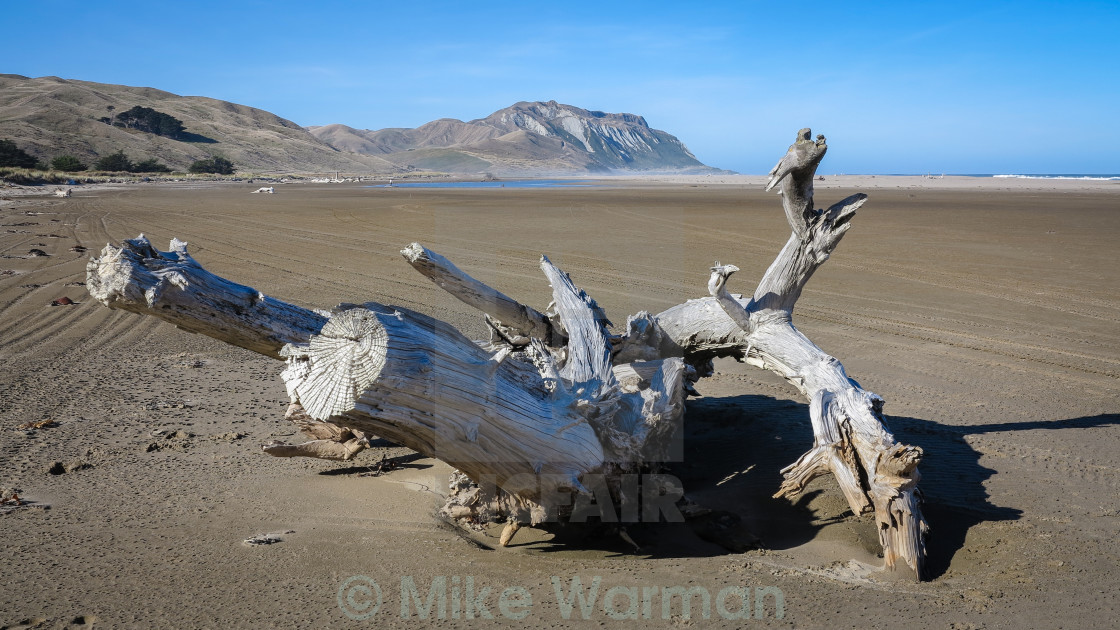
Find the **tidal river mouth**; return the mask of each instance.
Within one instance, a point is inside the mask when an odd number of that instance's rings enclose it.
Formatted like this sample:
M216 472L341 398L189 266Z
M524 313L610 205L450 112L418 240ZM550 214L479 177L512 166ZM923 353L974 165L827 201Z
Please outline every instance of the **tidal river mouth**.
M543 179L539 180L478 181L447 181L425 182L405 182L367 186L371 188L384 188L388 187L399 188L529 188L552 188L589 187L595 185L587 180L556 180Z

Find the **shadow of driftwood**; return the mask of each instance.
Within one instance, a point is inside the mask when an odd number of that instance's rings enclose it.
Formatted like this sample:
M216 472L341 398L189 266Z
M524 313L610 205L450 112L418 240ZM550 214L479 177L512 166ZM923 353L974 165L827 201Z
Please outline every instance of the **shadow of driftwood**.
M830 522L816 519L810 505L823 491L810 489L792 501L772 498L781 481L780 471L812 446L807 405L761 396L739 396L728 398L702 398L689 400L685 421L683 461L668 463L661 472L679 479L687 498L706 508L721 511L713 516L682 523L625 523L626 534L639 546L638 554L655 558L717 556L744 550L745 539L756 535L760 547L779 549L793 547L813 539L821 528ZM618 534L618 526L591 524L554 526L548 529L554 536L548 545L534 545L542 552L588 549L624 554L636 553L635 546Z
M376 462L366 465L351 466L343 468L336 468L320 471L318 475L331 476L338 476L354 474L368 474L372 473L387 474L394 470L411 469L421 470L431 468L433 464L421 463L411 463L426 458L417 452L384 459L380 462Z
M842 500L838 491L811 488L794 500L771 498L781 483L780 471L812 447L808 405L756 394L722 398L702 398L689 400L685 423L684 461L670 464L665 472L680 478L687 496L703 506L732 512L769 549L787 549L813 540L821 529L834 522L858 519L847 509L829 509L832 515L824 518L810 504L832 493L831 507ZM1004 431L1081 429L1120 423L1120 414L1049 421L997 423L964 427L942 425L933 421L907 417L888 417L887 425L899 441L924 448L921 487L925 500L922 508L932 530L928 542L927 580L944 575L971 527L983 522L1020 519L1022 510L993 503L983 484L997 472L980 464L981 455L964 439L967 435ZM655 557L696 557L732 553L703 535L694 525L677 523L639 523L626 526L628 536L641 546L640 554ZM551 544L537 547L543 552L582 548L621 553L635 553L634 546L617 535L617 526L592 526L555 528ZM859 536L868 551L878 552L878 542L872 527Z
M689 403L685 470L691 473L685 482L690 494L709 497L704 502L740 512L755 533L771 548L794 547L811 539L826 523L816 519L807 507L812 497L803 495L794 503L768 498L781 482L779 471L809 449L812 441L808 405L766 396L746 395L727 398L700 399ZM982 455L965 438L970 435L998 432L1081 429L1120 424L1120 413L1094 416L1048 421L1007 422L968 426L952 426L917 418L896 416L887 418L887 425L900 442L920 446L926 454L920 469L923 476L919 486L924 494L923 512L930 526L926 572L928 580L944 575L971 528L981 522L1016 520L1022 516L1022 509L993 503L984 483L998 472L980 464ZM732 493L719 491L727 485Z
M957 551L962 548L968 531L980 522L1014 520L1023 514L1018 508L994 506L982 484L997 472L979 464L980 454L967 443L965 436L996 432L1078 429L1120 424L1120 414L1104 414L1096 416L1048 421L1007 422L968 426L951 426L909 417L891 417L888 422L897 439L923 448L925 455L920 470L923 476L920 483L925 499L923 511L930 525L931 534L927 542L928 559L927 571L929 578L935 578L945 573Z
M790 549L814 540L822 529L836 522L852 522L858 542L869 553L881 552L871 517L852 515L833 480L826 477L792 500L772 498L782 482L780 471L810 449L813 443L808 404L761 395L744 395L729 397L703 397L687 401L682 461L668 463L661 472L679 479L687 498L701 506L720 511L712 518L676 522L600 523L593 517L586 524L557 524L545 527L552 539L514 542L510 547L529 547L544 553L582 550L663 558L718 556L745 550L745 539L758 536L757 546L772 549ZM980 465L982 454L970 445L965 436L995 432L1080 429L1120 424L1120 413L1060 420L1012 422L967 426L952 426L917 418L897 416L887 418L887 425L900 442L921 447L925 454L920 485L924 498L922 509L930 525L926 579L935 579L945 573L971 528L982 522L1020 519L1021 509L994 504L983 484L998 472ZM417 453L389 459L396 468L425 468L429 465L409 463L423 458ZM370 466L354 466L324 471L320 475L368 474Z

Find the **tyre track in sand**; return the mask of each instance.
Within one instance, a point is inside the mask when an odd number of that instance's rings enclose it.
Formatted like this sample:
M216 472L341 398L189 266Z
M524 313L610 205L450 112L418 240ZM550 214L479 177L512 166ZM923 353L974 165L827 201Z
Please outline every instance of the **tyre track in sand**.
M503 242L501 251L495 250L493 241L450 236L442 232L434 235L435 243L422 233L440 221L430 216L432 204L396 203L388 208L376 208L363 212L335 207L326 210L338 225L319 225L312 229L287 223L264 225L260 216L229 211L218 214L193 213L190 218L197 234L188 234L180 228L167 229L181 217L163 213L158 224L134 227L155 228L199 244L200 250L220 250L223 256L272 267L281 272L320 279L340 290L338 295L353 295L353 285L336 281L338 267L327 262L336 258L363 258L383 256L387 266L379 274L403 279L400 291L390 291L389 297L407 299L416 286L395 256L396 251L409 242L420 240L433 247L465 269L483 269L512 281L526 280L541 281L535 263L541 252L539 247L515 247ZM681 274L681 281L664 281L665 272L625 259L611 260L614 269L583 282L621 290L641 280L646 291L627 291L627 297L636 299L648 295L684 296L696 293L687 284L702 288L704 278L699 277L693 282L683 282L690 274ZM278 232L287 240L301 242L306 245L323 242L317 250L331 255L299 257L291 255L288 248L266 251L253 247L257 234L266 239L275 237ZM567 270L582 273L578 268L586 262L589 273L600 273L594 266L603 264L595 257L565 251L563 255ZM397 224L400 212L422 216L420 230ZM214 234L237 227L226 232L239 234L237 242L216 240ZM356 237L349 226L357 226L361 237ZM672 297L666 297L662 305L675 303ZM503 282L490 280L500 289Z
M303 229L286 225L262 225L258 220L219 216L195 217L190 223L164 220L159 222L134 222L129 225L134 233L138 230L149 234L162 232L188 242L191 254L210 270L233 266L252 270L254 276L283 281L287 278L299 278L297 284L313 284L320 289L327 287L335 289L336 301L353 301L363 299L377 299L377 296L360 296L363 276L376 276L379 283L397 284L403 288L392 296L407 299L418 283L396 281L374 272L357 273L351 278L339 279L339 265L332 259L341 252L348 254L344 258L352 260L368 257L370 240L322 230ZM277 242L322 243L322 247L315 248L304 256L292 253L289 248L269 249L253 245L258 242ZM238 283L255 284L248 278L228 272L218 274ZM330 252L330 258L315 252ZM167 245L153 243L160 249Z
M50 253L50 263L19 275L20 286L4 288L4 304L0 310L0 353L9 358L28 356L36 360L51 360L96 350L106 345L135 343L156 329L155 321L141 320L125 313L102 308L84 291L85 267L97 244L112 240L106 221L111 214L100 194L93 196L83 193L55 204L51 207L60 219L58 225L71 241L86 248L87 252L73 253L58 250L69 243L58 242ZM48 302L65 294L75 301L76 305L51 307ZM47 343L55 339L63 340L65 344Z
M1094 355L1070 350L977 334L936 326L922 325L863 312L845 312L835 309L818 311L808 310L800 311L804 317L856 329L870 330L921 341L997 355L1017 360L1120 379L1120 360L1111 356Z
M405 238L405 230L400 230L401 237L386 236L386 231L377 229L378 238L348 236L345 224L329 229L309 229L289 225L263 226L256 220L244 217L208 216L205 222L190 229L176 228L169 223L133 227L173 233L180 239L201 245L192 248L194 256L203 252L221 257L224 265L237 260L240 266L275 270L276 274L257 274L277 277L298 276L305 282L311 277L319 287L334 287L339 300L372 299L422 305L413 299L417 288L429 286L427 281L410 269L397 255L397 251L410 240ZM500 252L491 249L492 244L471 239L457 238L442 242L437 246L439 251L467 271L481 269L511 281L530 280L539 282L543 289L547 286L536 265L539 253L523 248L505 248ZM566 263L577 259L582 265L567 265L585 286L606 286L635 299L671 293L675 283L656 281L657 276L636 277L622 272L597 270L591 266L602 262L590 257L565 255ZM332 257L354 260L361 257L380 258L390 273L356 273L352 280L338 280L339 267L323 256L295 256L286 249L268 250L252 245L279 236L286 242L299 241L312 251L330 252ZM377 295L356 297L363 276L377 275ZM640 280L657 290L621 290ZM224 234L236 234L238 239L222 238ZM363 224L351 213L344 216ZM500 289L503 282L490 280ZM385 285L396 286L398 290L387 290ZM230 278L245 283L245 278ZM665 306L675 303L664 299ZM377 250L393 253L378 254Z
M866 273L871 273L947 290L956 293L965 293L990 298L994 298L1020 305L1101 320L1110 321L1120 318L1120 302L1095 298L1085 293L1086 289L1065 286L1059 287L1025 286L1020 283L1008 284L995 281L989 276L983 276L986 282L977 282L980 274L960 274L928 268L908 268L893 261L881 261L871 266L865 258L862 264L839 261L835 263L828 262L835 267Z
M985 275L982 282L976 273L958 273L924 265L902 263L862 252L861 257L854 261L852 256L833 255L826 264L831 268L885 276L949 290L955 293L963 292L979 296L1002 299L1017 304L1108 321L1120 319L1120 302L1091 295L1091 288L1064 285L1057 287L1019 283L994 282L991 276ZM779 246L770 239L762 238L735 231L732 226L725 229L707 228L679 219L671 219L637 211L604 207L604 213L618 216L641 223L650 222L675 226L682 230L705 235L705 239L712 243L756 244L765 251ZM742 265L740 260L725 261ZM744 252L744 258L751 254Z
M874 310L866 311L891 316L903 320L908 318L933 325L938 322L954 326L989 331L993 334L1021 335L1028 329L1032 337L1046 339L1058 344L1074 342L1099 344L1103 341L1107 341L1106 347L1120 344L1120 335L1110 334L1114 332L1120 333L1120 326L1107 330L1108 336L1102 336L1100 330L1094 330L1092 340L1073 338L1074 328L1055 329L1039 326L1036 318L1026 317L1024 311L1002 311L997 318L975 310L960 309L954 302L932 299L926 302L905 301L891 297L859 296L858 305L874 305ZM808 304L823 303L833 304L854 303L850 294L828 290L806 288L804 301ZM818 296L827 296L829 300L820 300ZM812 307L803 308L799 304L798 312ZM840 310L831 308L823 309L816 310ZM862 314L864 310L851 312ZM1078 331L1082 336L1086 333Z

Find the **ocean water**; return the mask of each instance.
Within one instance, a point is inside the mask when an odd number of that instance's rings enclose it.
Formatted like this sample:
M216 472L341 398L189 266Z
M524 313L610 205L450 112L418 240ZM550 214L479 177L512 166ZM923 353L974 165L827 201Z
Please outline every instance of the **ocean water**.
M1120 181L1120 174L1002 174L980 173L909 173L896 175L930 177L935 179L942 176L963 177L992 178L1050 179L1065 180L1108 181Z
M588 187L594 185L586 180L551 180L544 179L540 180L475 181L445 181L423 182L405 182L393 183L391 187L396 188L555 188L578 187ZM386 188L389 184L366 186L367 187Z
M996 174L994 175L981 175L999 178L1045 179L1072 180L1109 181L1120 180L1120 175L1100 174Z

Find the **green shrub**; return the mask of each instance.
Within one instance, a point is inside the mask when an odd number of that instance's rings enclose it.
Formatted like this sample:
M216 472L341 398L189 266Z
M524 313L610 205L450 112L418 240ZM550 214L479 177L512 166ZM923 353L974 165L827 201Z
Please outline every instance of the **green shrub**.
M40 166L38 159L19 148L10 140L4 139L0 139L0 166L34 169Z
M178 140L184 132L183 124L180 120L170 115L147 107L137 106L116 115L115 120L111 120L111 124L138 130Z
M70 155L64 155L53 158L50 165L56 170L67 172L78 172L87 170L88 166L75 157Z
M141 173L167 173L172 171L167 165L160 163L155 158L149 158L133 165L132 172Z
M102 171L118 171L131 172L135 166L121 149L117 152L100 158L95 162L94 169Z
M234 173L234 167L232 162L225 158L221 157L215 157L207 159L200 160L193 162L188 170L192 173L209 173L230 175Z

